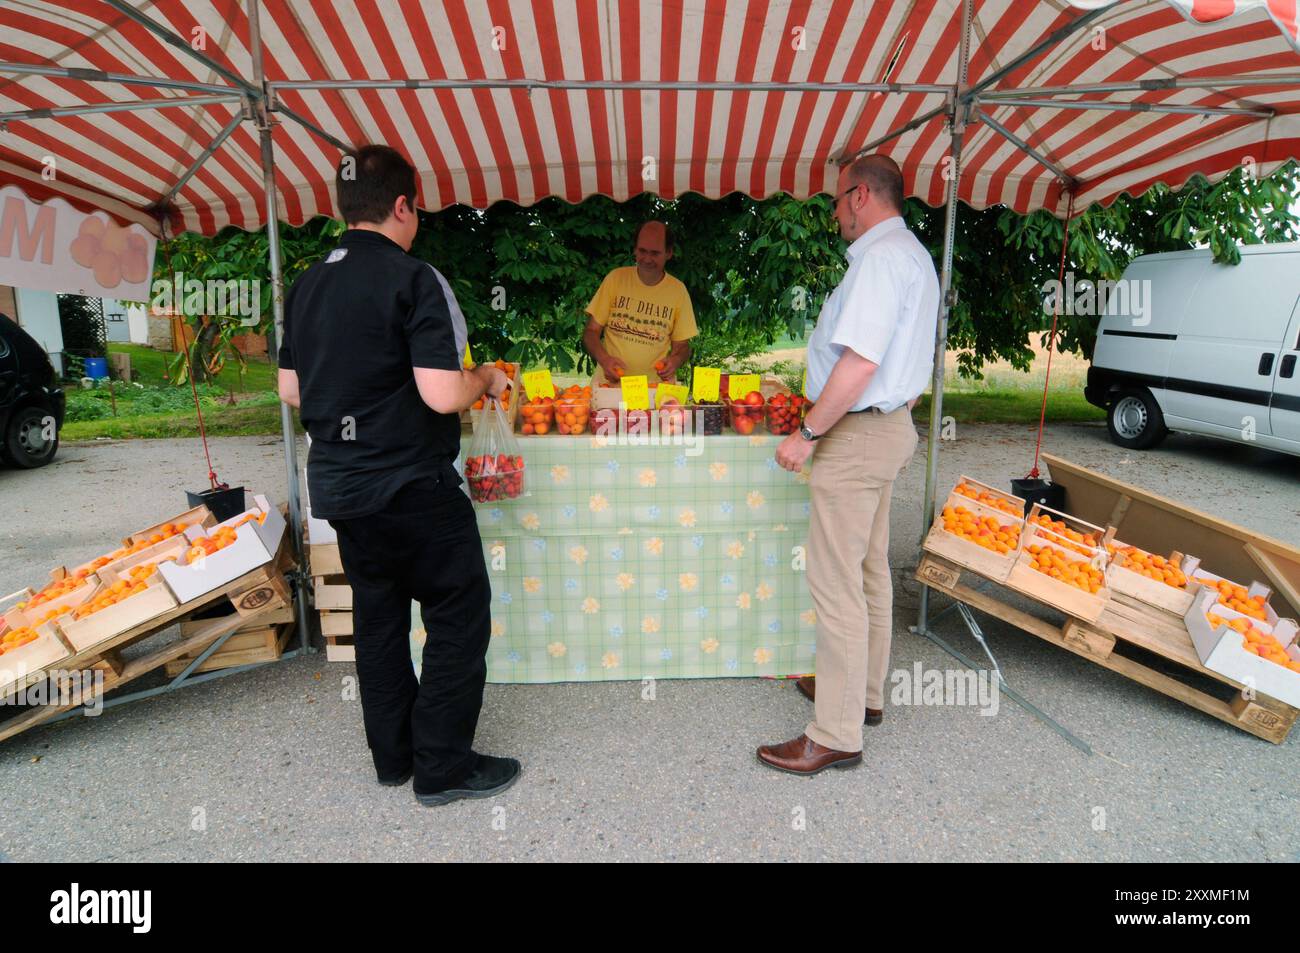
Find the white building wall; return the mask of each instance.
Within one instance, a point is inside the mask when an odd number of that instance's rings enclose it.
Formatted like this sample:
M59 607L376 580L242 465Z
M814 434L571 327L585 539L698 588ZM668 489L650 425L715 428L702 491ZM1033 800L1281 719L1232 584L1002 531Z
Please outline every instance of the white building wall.
M45 349L58 373L63 374L63 343L56 296L54 292L16 288L16 322Z

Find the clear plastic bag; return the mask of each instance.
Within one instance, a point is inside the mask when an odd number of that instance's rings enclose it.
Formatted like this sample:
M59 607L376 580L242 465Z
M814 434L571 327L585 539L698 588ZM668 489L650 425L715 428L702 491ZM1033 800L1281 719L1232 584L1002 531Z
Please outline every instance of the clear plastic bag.
M525 464L516 439L511 430L500 401L488 397L471 443L469 456L465 460L464 470L471 499L474 503L495 502L514 499L528 495L525 482Z

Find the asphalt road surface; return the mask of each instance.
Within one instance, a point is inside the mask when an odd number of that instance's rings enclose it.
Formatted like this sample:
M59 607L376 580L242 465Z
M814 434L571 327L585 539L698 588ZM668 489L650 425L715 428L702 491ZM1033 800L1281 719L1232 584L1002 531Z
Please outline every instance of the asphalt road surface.
M659 682L654 701L643 700L640 682L488 687L477 739L479 750L521 758L525 776L502 798L421 809L409 790L377 787L362 734L359 703L345 690L354 667L311 655L30 731L0 744L0 852L15 861L244 860L1002 860L1006 861L1300 860L1300 737L1276 747L999 622L979 617L1010 684L1094 748L1087 757L1005 696L992 716L973 706L892 706L882 727L866 729L864 766L807 779L775 773L756 762L754 748L802 732L812 708L789 683L749 679ZM197 441L133 441L67 446L43 472L0 471L0 595L41 579L50 566L81 561L119 536L176 512L207 470ZM1049 427L1045 449L1292 544L1300 544L1298 458L1198 438L1174 436L1155 452L1131 453L1111 445L1101 425ZM915 568L924 468L923 447L896 488L891 559L896 579L894 668L954 668L957 664L933 644L906 631L916 616ZM1033 451L1032 427L958 425L957 439L942 446L940 485L966 472L999 486L1027 471ZM221 477L284 500L286 472L279 442L268 437L213 440L214 465ZM979 651L950 612L937 629L973 658Z

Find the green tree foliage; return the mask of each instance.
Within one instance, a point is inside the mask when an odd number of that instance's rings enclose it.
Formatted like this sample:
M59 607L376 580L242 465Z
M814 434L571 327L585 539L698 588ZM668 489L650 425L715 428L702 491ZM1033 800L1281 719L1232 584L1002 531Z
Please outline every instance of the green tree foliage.
M421 217L423 223L411 252L439 268L450 282L469 324L472 349L477 360L498 358L565 371L591 369L581 345L585 306L610 268L631 264L635 229L645 219L661 218L674 228L676 256L667 269L687 284L702 331L693 348L695 362L733 365L764 349L783 334L800 335L844 272L845 261L830 199L820 195L801 202L782 195L758 201L736 193L713 201L690 193L671 203L645 193L621 204L597 195L577 205L550 198L526 208L502 201L484 210L456 206ZM1292 163L1256 182L1240 169L1213 186L1199 177L1177 191L1161 185L1136 198L1123 195L1109 207L1092 206L1070 223L1066 267L1079 282L1118 279L1133 256L1207 245L1219 261L1236 262L1240 244L1297 240L1300 224L1288 210L1300 190L1300 173ZM953 277L959 300L950 319L950 347L958 351L961 373L977 376L985 362L1002 359L1023 370L1031 361L1030 336L1051 328L1041 289L1058 274L1064 223L1044 212L1023 216L1000 207L977 211L962 205L957 216ZM158 276L179 270L198 278L258 278L263 284L263 332L270 326L271 308L265 233L227 230L210 240L186 234L157 255ZM337 221L318 219L297 228L281 227L286 285L334 246L343 228ZM944 210L910 199L904 216L940 264ZM1056 347L1091 356L1097 317L1062 315ZM211 351L244 329L235 324L212 332Z

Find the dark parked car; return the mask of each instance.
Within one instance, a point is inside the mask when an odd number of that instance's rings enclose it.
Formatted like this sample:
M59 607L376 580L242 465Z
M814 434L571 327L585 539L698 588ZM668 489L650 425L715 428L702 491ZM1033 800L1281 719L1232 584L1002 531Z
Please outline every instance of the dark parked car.
M6 315L0 312L0 462L25 469L43 466L53 459L58 448L58 432L63 423L66 401L52 364L41 345Z

